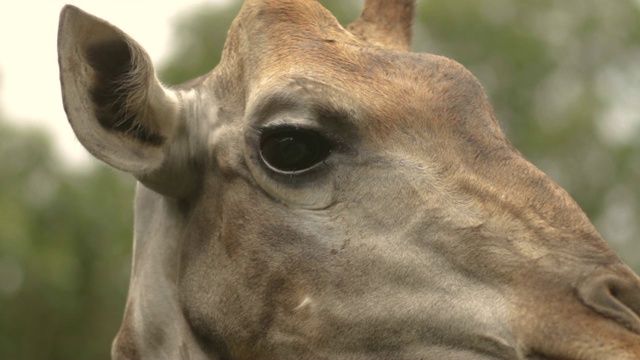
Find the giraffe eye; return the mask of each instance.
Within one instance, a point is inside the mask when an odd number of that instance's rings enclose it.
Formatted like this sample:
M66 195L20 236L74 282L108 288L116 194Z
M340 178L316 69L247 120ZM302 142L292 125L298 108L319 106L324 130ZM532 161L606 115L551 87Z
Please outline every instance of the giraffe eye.
M264 132L261 138L260 145L260 152L263 160L268 166L277 171L285 173L293 173L307 170L322 162L331 154L332 148L332 143L326 138L315 131L306 129L292 128L280 128Z

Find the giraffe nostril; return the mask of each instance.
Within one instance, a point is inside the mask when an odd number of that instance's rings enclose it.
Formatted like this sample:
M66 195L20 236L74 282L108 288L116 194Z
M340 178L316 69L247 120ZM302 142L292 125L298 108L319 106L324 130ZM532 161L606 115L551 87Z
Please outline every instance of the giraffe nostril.
M578 293L583 303L600 314L613 320L635 332L640 333L640 286L637 282L613 275L606 275L588 279L578 288Z

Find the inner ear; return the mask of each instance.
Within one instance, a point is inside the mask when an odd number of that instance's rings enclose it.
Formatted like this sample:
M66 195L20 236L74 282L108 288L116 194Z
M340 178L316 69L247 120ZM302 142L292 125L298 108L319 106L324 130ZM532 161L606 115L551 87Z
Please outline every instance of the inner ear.
M150 69L144 69L144 62L136 61L135 53L126 41L118 39L87 45L84 55L88 64L95 72L92 86L89 90L96 118L102 127L109 131L119 132L149 145L156 146L161 145L165 139L159 132L153 121L148 121L156 115L147 113L151 109L143 104L147 96L146 81L143 77Z
M58 55L63 102L69 121L78 139L89 152L109 165L137 176L146 176L168 166L167 155L177 140L176 135L181 127L180 98L176 92L166 88L158 81L150 58L141 46L118 28L73 6L67 5L61 10L58 38Z

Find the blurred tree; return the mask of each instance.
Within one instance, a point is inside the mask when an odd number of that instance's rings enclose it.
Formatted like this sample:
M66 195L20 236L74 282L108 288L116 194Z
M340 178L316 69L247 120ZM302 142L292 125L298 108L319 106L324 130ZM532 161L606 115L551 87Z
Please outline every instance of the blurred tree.
M161 78L166 82L174 85L206 73L213 69L219 63L222 48L232 21L242 5L241 1L231 1L223 5L217 4L204 4L197 7L178 20L175 26L173 43L175 47L168 61L161 67Z
M0 359L85 359L108 358L112 339L120 324L128 280L131 240L133 181L105 167L95 168L82 172L65 170L60 161L52 155L50 146L44 134L31 130L15 129L0 121L0 151L3 161L0 170L0 287Z

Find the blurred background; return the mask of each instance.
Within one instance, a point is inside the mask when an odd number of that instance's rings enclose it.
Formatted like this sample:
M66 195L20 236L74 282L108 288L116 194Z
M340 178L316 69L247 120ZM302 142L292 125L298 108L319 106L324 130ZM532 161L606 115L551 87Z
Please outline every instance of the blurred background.
M481 80L509 137L524 155L564 187L580 204L606 239L635 270L640 273L640 52L640 0L560 0L420 0L414 49L448 56L464 64ZM0 53L0 259L0 359L106 359L123 313L131 258L132 206L134 180L90 159L73 138L61 108L55 56L37 57L39 48L28 41L18 53ZM168 84L176 84L206 72L217 64L228 26L240 7L240 1L219 1L208 4L184 2L176 13L160 24L146 8L130 1L99 2L86 0L80 6L116 24L146 47L165 50L150 50L162 80ZM322 1L345 25L357 17L363 1ZM2 77L15 72L3 59L8 59L19 54L22 64L46 72L5 84ZM52 27L40 35L49 42L42 51L55 51L55 27L59 6L38 12ZM20 102L47 112L37 116L20 114L11 106ZM0 49L4 49L22 31L2 32ZM21 17L3 4L2 16ZM59 105L49 112L43 104L45 99ZM27 27L35 22L31 15L20 23ZM39 89L57 89L40 96Z

